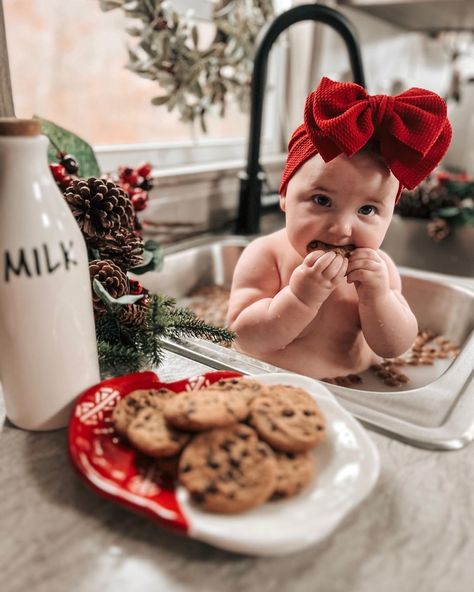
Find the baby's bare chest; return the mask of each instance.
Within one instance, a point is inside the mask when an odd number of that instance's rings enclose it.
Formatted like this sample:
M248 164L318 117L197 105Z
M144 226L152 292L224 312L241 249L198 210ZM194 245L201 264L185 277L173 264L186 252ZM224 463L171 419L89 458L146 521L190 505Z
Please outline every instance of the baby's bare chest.
M360 320L358 310L358 297L357 292L353 284L348 284L345 278L342 283L338 285L328 297L319 310L313 321L308 325L302 333L301 337L310 334L320 335L323 333L328 333L344 335L359 331L360 327ZM281 289L288 285L292 273L297 266L294 261L289 261L280 269Z

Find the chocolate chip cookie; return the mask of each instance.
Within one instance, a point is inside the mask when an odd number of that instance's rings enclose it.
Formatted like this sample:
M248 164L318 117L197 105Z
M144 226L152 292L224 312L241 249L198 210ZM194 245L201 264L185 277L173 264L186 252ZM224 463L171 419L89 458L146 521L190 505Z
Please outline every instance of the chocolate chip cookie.
M327 252L331 251L344 257L349 258L351 253L355 249L355 245L342 245L340 246L330 245L318 240L314 240L309 243L307 247L307 252L309 253L313 251L320 250Z
M121 435L125 437L129 425L141 410L145 409L161 407L165 400L175 396L174 392L165 388L155 389L137 390L133 391L118 401L112 413L112 420L115 430Z
M205 510L222 513L235 513L245 511L260 505L270 497L275 489L277 467L273 452L268 445L258 439L255 429L243 424L236 424L227 428L219 428L197 435L185 449L182 454L179 466L179 480L187 489L196 503Z
M246 418L249 412L248 404L244 397L230 391L215 390L210 387L201 391L184 393L166 402L164 408L164 415L169 424L180 429L198 431L231 425Z
M232 378L222 379L213 384L210 388L216 390L231 391L235 393L239 393L246 399L248 403L258 395L263 394L267 394L268 392L266 385L254 379L243 377L236 378Z
M192 435L180 431L172 427L168 426L163 415L162 409L156 408L149 408L141 410L128 426L126 434L129 442L141 452L152 457L166 457L176 455L187 444Z
M315 473L315 467L313 459L306 453L275 452L277 464L277 475L275 489L272 496L273 500L292 497L300 492L304 487L308 485Z
M303 389L297 387L278 385L268 386L269 394L256 397L250 405L250 422L256 429L260 437L277 450L288 452L304 452L317 445L323 438L325 434L325 422L324 417L313 398Z

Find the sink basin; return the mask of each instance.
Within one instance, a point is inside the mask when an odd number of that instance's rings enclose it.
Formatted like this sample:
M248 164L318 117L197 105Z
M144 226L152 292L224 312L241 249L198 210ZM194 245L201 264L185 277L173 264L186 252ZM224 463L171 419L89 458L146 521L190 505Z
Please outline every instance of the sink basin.
M437 359L432 366L404 367L403 372L411 379L403 390L385 386L370 372L362 374L363 382L352 388L326 384L346 408L365 423L409 443L430 448L453 449L463 446L474 438L474 385L472 375L472 361L474 357L474 292L468 287L457 285L455 277L407 268L400 268L404 294L417 318L421 329L429 329L459 345L460 352L456 359ZM240 255L249 241L248 237L230 236L206 236L167 250L163 271L147 273L139 278L142 284L151 291L163 293L176 298L180 304L187 305L189 294L198 288L216 284L230 289L234 269ZM165 347L214 368L236 370L249 375L265 372L287 371L238 352L202 340L191 339L178 342L167 341ZM466 286L474 285L466 279Z

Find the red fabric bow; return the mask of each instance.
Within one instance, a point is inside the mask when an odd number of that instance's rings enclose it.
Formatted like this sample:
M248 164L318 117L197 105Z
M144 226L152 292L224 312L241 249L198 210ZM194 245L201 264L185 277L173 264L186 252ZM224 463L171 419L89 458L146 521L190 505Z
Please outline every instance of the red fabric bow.
M382 156L396 178L409 189L413 189L436 167L449 147L452 133L444 100L434 92L418 88L412 88L396 96L378 95L369 95L364 88L354 83L339 83L324 77L317 88L306 99L303 124L296 129L288 145L288 155L280 187L280 194L285 195L288 182L297 170L310 158L318 152L326 163L342 153L350 157L363 148L370 139L378 140Z

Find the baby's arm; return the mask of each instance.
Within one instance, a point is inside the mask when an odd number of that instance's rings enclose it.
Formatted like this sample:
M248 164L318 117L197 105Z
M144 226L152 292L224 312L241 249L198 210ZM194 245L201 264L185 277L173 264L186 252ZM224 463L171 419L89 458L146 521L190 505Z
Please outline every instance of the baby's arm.
M401 279L395 265L388 255L381 251L375 251L371 249L360 248L353 252L350 258L347 276L348 283L354 283L359 297L359 313L363 334L370 348L378 355L388 358L395 357L408 350L415 340L418 328L416 319L401 292Z
M313 252L305 258L302 264L296 267L290 278L289 285L282 288L275 252L276 245L273 237L263 237L250 244L241 256L235 269L229 306L228 321L229 327L237 333L238 343L248 352L258 354L270 353L284 348L296 339L317 314L321 305L344 275L348 263L332 253Z

